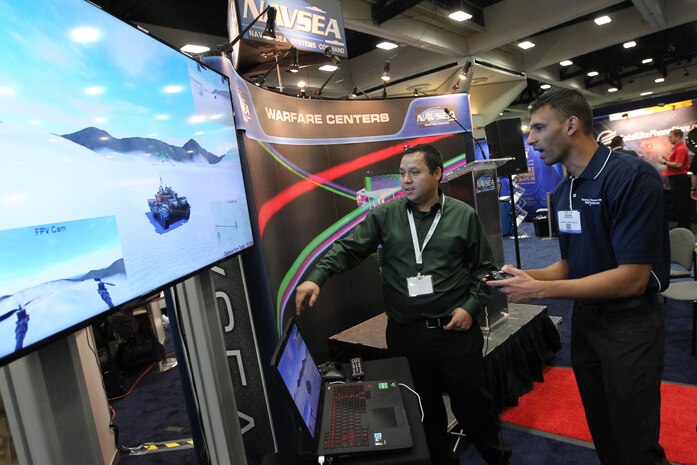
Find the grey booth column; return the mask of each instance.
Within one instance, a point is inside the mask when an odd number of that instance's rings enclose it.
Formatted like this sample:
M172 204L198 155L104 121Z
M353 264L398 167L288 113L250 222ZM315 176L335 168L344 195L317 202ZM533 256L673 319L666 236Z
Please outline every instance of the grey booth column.
M218 311L210 271L206 270L173 287L179 320L180 329L187 342L187 354L189 358L186 362L193 382L207 449L211 463L215 465L243 465L247 464L230 370L227 358L222 325Z
M21 465L36 465L115 464L118 460L114 434L109 428L110 414L100 370L94 350L95 345L90 328L79 331L25 356L0 369L0 389L7 414L13 441Z

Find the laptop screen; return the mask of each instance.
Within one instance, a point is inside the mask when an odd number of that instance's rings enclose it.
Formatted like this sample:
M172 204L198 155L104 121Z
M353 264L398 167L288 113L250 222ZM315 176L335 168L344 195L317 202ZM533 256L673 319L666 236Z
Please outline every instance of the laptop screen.
M298 412L311 435L315 439L322 381L321 375L294 320L291 320L285 331L274 360L274 365L282 378L284 386L293 400Z

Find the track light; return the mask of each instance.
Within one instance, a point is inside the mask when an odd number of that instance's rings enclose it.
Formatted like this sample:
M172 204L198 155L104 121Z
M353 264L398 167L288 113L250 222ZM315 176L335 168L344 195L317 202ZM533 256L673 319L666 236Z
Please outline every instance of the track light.
M357 86L354 86L352 91L349 97L351 99L356 99L358 94L358 91Z
M296 73L300 71L298 60L298 52L296 48L295 47L291 47L290 52L290 60L289 71L293 73Z
M262 32L262 37L269 40L272 40L276 39L275 27L276 9L273 7L269 7L267 14L267 21L265 29L263 33Z
M338 66L340 62L340 58L335 55L334 54L330 47L326 47L324 51L324 55L330 58L330 59L334 65Z
M459 79L465 81L463 80L468 80L470 76L470 71L472 66L472 62L468 60L463 67L458 75Z
M386 82L390 80L391 79L390 74L390 61L385 61L383 73L381 77L382 80Z

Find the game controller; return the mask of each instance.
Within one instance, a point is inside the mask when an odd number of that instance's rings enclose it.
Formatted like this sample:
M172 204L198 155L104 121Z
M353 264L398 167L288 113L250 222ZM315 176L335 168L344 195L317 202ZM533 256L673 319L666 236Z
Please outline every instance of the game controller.
M336 363L332 362L326 362L319 365L318 364L318 368L322 377L326 381L343 381L346 379L346 375L340 365Z
M491 272L484 276L483 280L503 280L508 279L513 277L514 276L506 272L502 271L498 270L500 271L495 271Z

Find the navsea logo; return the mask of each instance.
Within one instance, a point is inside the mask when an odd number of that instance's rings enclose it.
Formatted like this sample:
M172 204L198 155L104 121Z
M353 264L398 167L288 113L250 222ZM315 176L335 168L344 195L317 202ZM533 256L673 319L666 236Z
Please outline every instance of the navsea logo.
M236 90L243 118L246 123L250 122L252 118L251 119L251 114L250 109L246 101L239 88L236 89Z
M277 11L275 19L276 31L278 35L274 42L285 43L289 42L298 49L310 51L323 51L325 46L330 46L333 53L344 57L348 57L344 34L344 28L342 20L340 4L337 0L317 0L310 2L303 0L286 0L282 3L270 3ZM252 24L253 20L260 15L264 8L264 1L254 0L244 0L242 7L242 27ZM249 33L250 37L257 39L261 38L261 32L253 28ZM258 26L262 27L266 17L264 17Z
M438 107L418 108L416 109L417 113L416 120L418 127L426 127L449 124L450 118L443 106L436 106Z
M496 184L495 180L492 176L488 175L483 175L477 179L476 184L476 192L478 193L491 191L496 189Z

